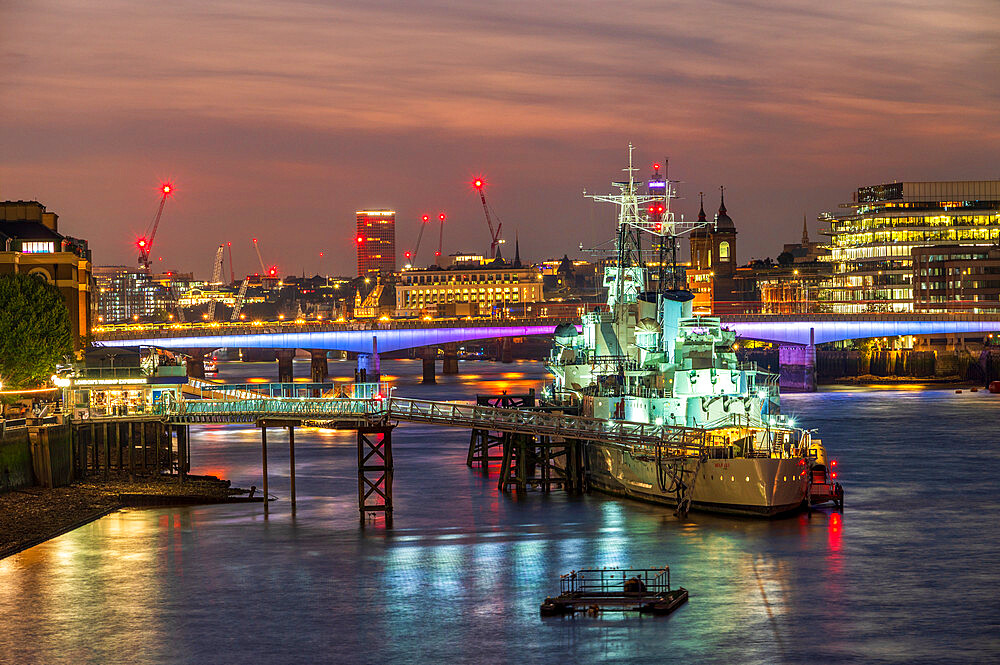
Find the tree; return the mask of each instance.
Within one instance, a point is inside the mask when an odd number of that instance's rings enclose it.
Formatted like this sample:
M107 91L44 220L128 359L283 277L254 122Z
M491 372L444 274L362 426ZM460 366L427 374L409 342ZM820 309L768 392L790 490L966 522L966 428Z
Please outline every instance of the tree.
M72 352L71 328L67 308L57 288L38 277L21 274L0 275L0 376L5 388L32 388L46 383L54 372L57 363Z

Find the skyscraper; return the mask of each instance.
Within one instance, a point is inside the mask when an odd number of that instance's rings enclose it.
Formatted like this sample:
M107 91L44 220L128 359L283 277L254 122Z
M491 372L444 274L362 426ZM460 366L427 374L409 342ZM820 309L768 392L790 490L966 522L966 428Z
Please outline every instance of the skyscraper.
M357 210L355 243L357 247L357 264L358 276L381 272L390 273L395 271L395 212L391 210Z

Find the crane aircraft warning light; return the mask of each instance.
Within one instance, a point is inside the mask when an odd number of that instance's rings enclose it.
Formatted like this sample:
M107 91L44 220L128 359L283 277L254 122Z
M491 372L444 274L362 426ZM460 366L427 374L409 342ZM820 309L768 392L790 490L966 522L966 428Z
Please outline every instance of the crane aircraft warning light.
M439 216L439 220L443 222L446 218L446 215L443 213L442 212Z

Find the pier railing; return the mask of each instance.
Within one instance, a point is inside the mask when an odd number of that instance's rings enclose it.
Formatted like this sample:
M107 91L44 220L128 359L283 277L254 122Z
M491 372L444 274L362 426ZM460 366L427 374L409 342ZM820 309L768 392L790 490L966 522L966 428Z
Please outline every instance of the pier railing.
M399 397L363 399L350 398L274 398L256 395L252 397L174 401L156 405L155 412L176 422L228 422L239 423L282 418L317 421L352 421L363 423L390 421L421 422L453 427L600 442L625 447L634 455L651 457L701 455L712 446L724 445L725 441L700 429L603 419L524 409L494 407L463 403L433 401Z

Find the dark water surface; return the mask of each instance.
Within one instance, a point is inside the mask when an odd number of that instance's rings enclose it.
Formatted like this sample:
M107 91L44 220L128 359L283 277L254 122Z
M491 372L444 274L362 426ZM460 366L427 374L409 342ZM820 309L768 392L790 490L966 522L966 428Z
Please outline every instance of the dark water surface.
M524 498L498 494L495 480L464 466L469 434L463 431L404 424L394 436L396 528L358 527L356 449L352 432L296 431L298 509L293 517L288 501L287 438L274 429L269 436L270 491L280 497L265 520L261 505L122 511L0 562L0 663L455 663L669 662L712 663L975 663L1000 661L1000 547L998 481L1000 396L947 390L835 391L784 397L785 411L816 428L839 465L847 493L845 514L822 512L771 521L694 515L680 522L665 508L592 495L581 498L533 492ZM558 592L557 576L576 567L671 565L673 580L691 590L690 602L669 618L611 615L542 620L537 608L544 597ZM522 392L541 383L545 371L536 363L462 363L462 377L441 377L438 386L421 388L419 361L386 361L382 370L396 376L399 395L470 400L478 392ZM242 426L192 427L194 472L220 475L240 486L260 485L259 432ZM273 378L274 364L222 364L225 379ZM346 378L353 365L331 362L331 370Z

